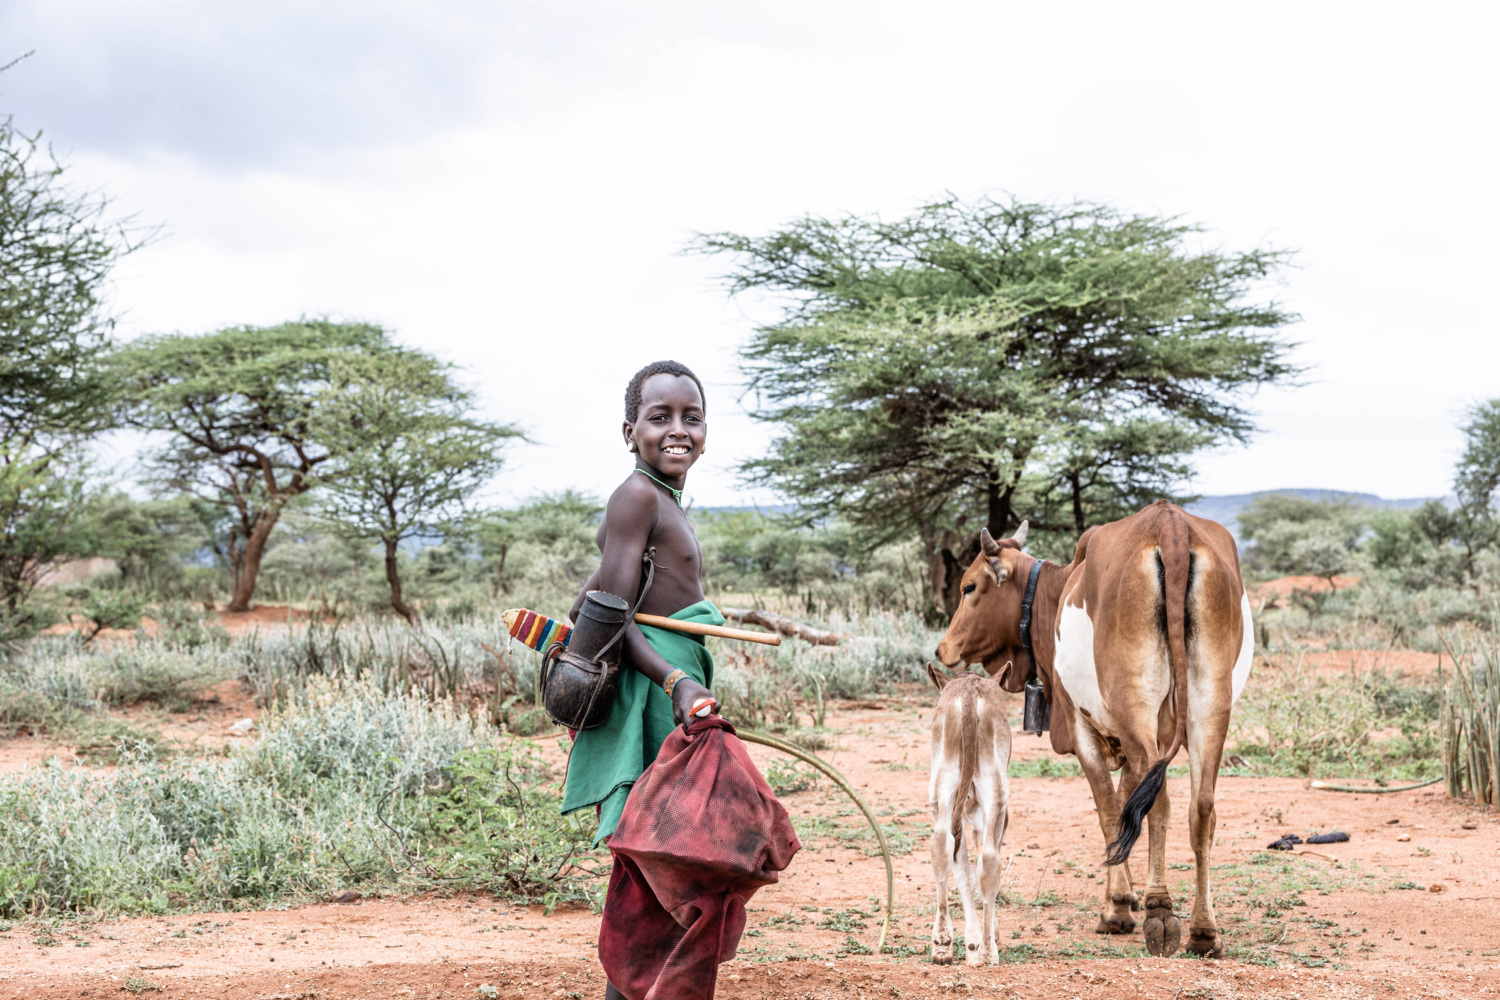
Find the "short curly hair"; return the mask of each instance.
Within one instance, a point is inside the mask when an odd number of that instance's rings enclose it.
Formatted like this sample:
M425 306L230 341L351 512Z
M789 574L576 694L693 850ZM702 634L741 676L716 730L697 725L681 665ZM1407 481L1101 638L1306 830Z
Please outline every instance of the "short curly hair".
M666 374L691 378L697 386L706 411L706 394L698 377L686 366L672 360L665 360L651 363L638 370L628 383L625 394L625 420L630 423L636 422L642 400L642 389L646 380L655 375Z

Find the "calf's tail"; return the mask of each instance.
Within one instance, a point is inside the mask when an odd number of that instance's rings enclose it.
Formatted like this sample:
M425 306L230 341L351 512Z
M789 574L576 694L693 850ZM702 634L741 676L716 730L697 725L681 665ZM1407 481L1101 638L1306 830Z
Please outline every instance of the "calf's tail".
M1143 822L1164 786L1168 765L1185 742L1187 719L1187 595L1192 572L1192 560L1188 526L1182 513L1176 507L1166 507L1158 531L1158 570L1163 602L1163 615L1173 687L1176 725L1172 742L1166 753L1151 765L1122 808L1114 840L1107 846L1106 865L1125 864L1141 832Z
M960 751L960 772L958 785L954 799L951 820L951 830L954 841L953 856L955 861L961 860L963 853L963 824L975 794L974 783L977 770L978 742L978 694L967 684L960 693L961 715L959 747Z

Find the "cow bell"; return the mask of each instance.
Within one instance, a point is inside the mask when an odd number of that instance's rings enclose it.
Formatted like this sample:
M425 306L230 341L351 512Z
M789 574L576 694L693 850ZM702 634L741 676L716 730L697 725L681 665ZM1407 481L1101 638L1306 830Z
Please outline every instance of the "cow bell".
M1024 689L1025 698L1023 720L1023 731L1040 735L1050 730L1050 704L1045 697L1042 684L1034 678L1026 682Z

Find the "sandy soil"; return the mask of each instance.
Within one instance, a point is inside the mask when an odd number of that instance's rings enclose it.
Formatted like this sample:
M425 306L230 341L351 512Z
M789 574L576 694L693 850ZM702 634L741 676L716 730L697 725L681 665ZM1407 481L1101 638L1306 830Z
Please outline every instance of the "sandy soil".
M1328 578L1306 575L1284 577L1262 582L1251 586L1252 600L1257 611L1269 600L1289 598L1296 590L1318 592L1327 592L1333 589ZM1337 590L1341 591L1358 584L1362 578L1336 575L1333 580Z
M1015 777L1000 942L1006 965L980 970L933 966L925 960L934 909L925 800L929 693L913 692L881 702L835 705L829 719L836 735L824 755L859 787L895 833L898 897L890 941L900 958L849 954L874 945L884 893L883 865L859 834L863 821L827 782L784 797L807 845L780 882L756 896L739 958L724 968L720 994L729 997L900 996L1240 997L1476 996L1500 991L1500 923L1487 917L1500 899L1500 820L1430 789L1396 795L1348 795L1314 791L1295 778L1221 777L1215 867L1217 911L1232 957L1219 962L1146 958L1140 933L1106 938L1092 933L1102 888L1096 871L1103 840L1082 778ZM583 908L553 912L465 894L316 904L278 911L99 921L25 922L0 933L0 998L112 995L156 983L166 997L473 997L484 982L508 997L603 995L595 948L598 917ZM1178 912L1185 915L1192 873L1184 809L1186 778L1172 778L1167 787L1177 809L1167 848ZM1353 839L1303 854L1269 855L1259 849L1285 832L1344 830ZM1050 755L1041 738L1018 735L1013 768L1024 776ZM9 763L36 753L29 745L7 747ZM550 756L561 757L555 737L537 740ZM214 727L241 710L226 700ZM752 754L766 767L773 752L752 745Z
M213 620L231 635L236 636L257 630L264 631L284 627L293 622L306 622L311 616L308 610L280 605L255 605L247 612L214 611L212 615ZM90 628L88 620L82 614L72 614L67 622L60 622L43 630L43 634L60 635L75 631L87 632ZM134 641L135 629L102 629L93 641L101 646L116 642ZM154 636L160 634L160 625L154 618L144 616L139 627L149 635Z

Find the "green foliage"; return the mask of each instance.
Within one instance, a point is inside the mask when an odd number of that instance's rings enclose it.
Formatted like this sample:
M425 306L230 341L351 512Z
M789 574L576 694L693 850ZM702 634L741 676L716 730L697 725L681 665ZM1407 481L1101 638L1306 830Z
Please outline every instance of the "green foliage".
M586 852L588 832L573 830L556 812L557 789L529 744L492 745L470 718L419 696L381 692L371 685L319 682L267 718L264 737L220 760L127 753L116 770L102 772L56 763L0 778L0 915L45 914L71 910L134 913L205 907L254 906L310 898L351 885L378 888L440 884L490 889L505 896L553 902L594 897L591 875L570 862Z
M91 642L103 629L133 629L139 626L146 606L142 598L130 592L95 588L90 590L84 608L84 613L89 622L90 630L83 639L84 643Z
M108 346L113 323L103 301L109 273L118 258L140 246L146 234L132 232L127 222L107 222L105 200L68 189L63 179L64 168L40 142L40 134L23 134L8 115L0 119L0 448L16 456L65 436L97 428L105 422L108 398L99 370L99 359Z
M131 425L166 437L152 461L161 482L224 510L230 521L226 553L235 575L231 608L248 609L265 543L287 503L313 487L315 470L334 455L316 436L320 407L328 403L340 361L390 349L384 330L372 325L303 320L272 327L231 327L204 336L160 335L140 339L115 352L110 364L121 419Z
M1441 501L1430 501L1414 511L1384 510L1371 513L1372 535L1362 547L1375 567L1388 571L1404 587L1421 590L1433 587L1461 585L1467 579L1468 563L1464 551L1452 542L1457 527L1454 514Z
M86 512L95 526L89 553L115 558L124 585L138 590L160 594L179 593L188 588L189 564L195 557L211 548L212 538L192 500L184 496L138 501L121 491L102 495Z
M489 511L475 521L471 532L491 573L495 595L513 596L533 609L551 614L566 614L581 586L599 564L599 552L595 540L604 506L592 495L569 490L560 493L539 495L514 508Z
M765 778L773 793L779 797L806 790L814 786L818 776L817 772L794 758L778 756L772 759L765 773Z
M1318 777L1355 777L1380 781L1429 777L1438 768L1438 691L1435 683L1391 676L1378 671L1361 674L1320 672L1304 666L1300 658L1292 666L1259 665L1236 708L1237 751L1259 772ZM1384 735L1389 730L1399 731L1399 736Z
M759 405L753 415L786 428L766 458L747 463L749 475L799 500L810 520L840 514L861 529L857 540L866 545L919 535L932 540L959 513L977 513L996 535L1030 514L1035 527L1073 533L1176 490L1191 454L1212 443L1243 438L1252 425L1233 393L1289 378L1294 373L1274 332L1296 318L1276 306L1249 302L1253 289L1283 265L1286 255L1268 250L1229 255L1188 248L1198 229L1167 218L1123 215L1106 206L946 201L891 223L864 217L802 220L761 239L724 233L700 238L697 250L735 255L731 290L772 289L793 298L781 323L759 329L743 355Z
M1441 716L1443 773L1449 797L1472 800L1492 808L1500 804L1500 646L1493 637L1480 635L1466 641L1461 638L1450 648L1456 668L1443 690Z
M1281 574L1308 574L1332 579L1356 566L1356 553L1370 520L1370 512L1341 501L1318 501L1290 494L1271 494L1257 497L1239 516L1241 535L1247 543L1246 560L1252 567Z
M57 560L89 553L93 546L86 511L91 500L83 465L64 455L11 450L8 444L0 441L0 617L11 623L16 638L24 638L42 616L38 610L23 607L38 581Z
M335 534L382 544L391 606L413 624L417 612L403 600L397 555L400 542L413 537L453 534L461 530L472 494L501 469L503 444L521 434L517 429L472 419L473 394L453 383L452 368L418 351L392 349L333 358L329 383L310 423L312 436L328 450L330 460L317 472L321 487L315 495L315 509L322 524Z
M467 887L488 889L513 898L542 901L549 907L561 902L603 903L595 870L579 863L586 857L592 834L592 820L586 827L572 823L558 812L559 791L535 746L512 739L501 749L486 747L457 754L449 771L449 791L433 800L430 812L424 818L423 833L443 844L441 854L429 861L429 878L458 881Z

